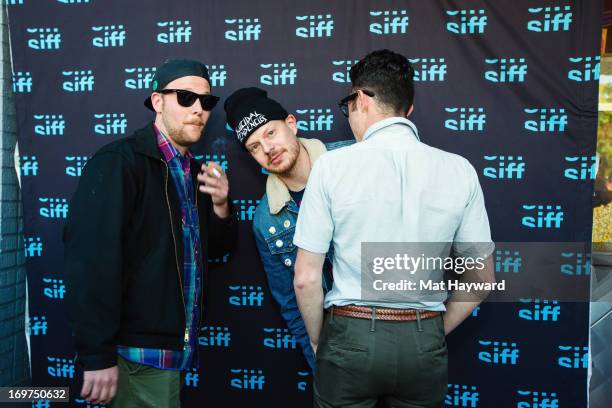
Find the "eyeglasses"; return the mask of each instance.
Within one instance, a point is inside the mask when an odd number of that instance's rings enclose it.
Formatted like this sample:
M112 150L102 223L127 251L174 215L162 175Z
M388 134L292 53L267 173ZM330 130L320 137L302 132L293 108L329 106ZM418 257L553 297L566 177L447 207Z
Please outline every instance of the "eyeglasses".
M200 101L200 103L203 110L208 111L212 110L218 102L220 98L216 96L209 94L198 94L191 91L179 89L164 89L157 91L162 94L177 93L177 101L181 106L186 107L191 107L195 102L198 98Z
M340 109L345 117L348 117L348 103L353 100L358 96L358 92L355 92L347 96L338 102L338 107L339 105ZM361 90L364 94L368 96L373 97L375 96L374 92L365 89L361 89Z

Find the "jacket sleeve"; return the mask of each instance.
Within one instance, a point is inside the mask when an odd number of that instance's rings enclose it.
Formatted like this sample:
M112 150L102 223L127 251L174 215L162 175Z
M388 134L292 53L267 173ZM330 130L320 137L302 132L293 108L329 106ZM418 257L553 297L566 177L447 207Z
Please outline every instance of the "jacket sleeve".
M116 355L117 337L120 324L123 238L123 232L126 216L124 211L134 205L135 184L122 155L114 151L96 154L87 164L71 201L63 236L65 255L66 301L68 315L73 331L78 361L86 371L103 369L116 365Z
M208 201L208 205L207 239L208 246L207 251L209 258L216 258L224 256L233 250L236 244L238 233L238 226L235 208L230 197L228 197L228 202L230 215L226 218L222 219L215 214L210 196L204 195Z
M253 225L253 230L257 246L267 278L269 287L273 297L280 307L281 314L286 323L289 330L303 350L304 355L311 369L314 370L314 355L306 329L305 325L298 307L293 284L294 275L293 270L274 260L266 242L263 236L257 227L257 223L255 221Z

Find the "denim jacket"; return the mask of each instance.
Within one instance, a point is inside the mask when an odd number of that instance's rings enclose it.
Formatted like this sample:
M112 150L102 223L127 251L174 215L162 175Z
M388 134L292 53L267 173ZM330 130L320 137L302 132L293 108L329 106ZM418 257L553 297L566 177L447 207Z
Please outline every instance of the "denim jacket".
M255 212L253 223L253 230L256 242L272 295L280 307L280 312L286 323L289 330L303 350L304 355L310 367L314 370L314 355L307 332L298 307L293 285L294 269L298 249L293 244L293 239L299 208L296 203L292 200L287 187L275 174L269 174L266 185L266 192L262 198ZM316 139L310 139L298 138L302 146L308 152L312 166L317 159L328 150L333 150L354 143L355 140L335 142L325 144ZM331 288L332 283L331 258L331 251L327 253L323 271L323 289L326 294Z

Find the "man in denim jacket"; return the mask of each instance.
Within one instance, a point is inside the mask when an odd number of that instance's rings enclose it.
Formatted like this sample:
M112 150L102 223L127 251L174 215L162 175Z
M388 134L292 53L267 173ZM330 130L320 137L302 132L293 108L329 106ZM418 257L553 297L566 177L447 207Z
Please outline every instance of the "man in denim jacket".
M267 91L252 87L236 90L225 103L228 124L234 129L239 142L269 174L266 185L266 191L257 208L254 216L253 229L258 249L273 297L279 304L281 313L290 331L300 345L310 367L314 370L314 354L301 316L297 305L293 284L295 259L297 254L297 249L292 242L301 199L312 166L317 159L328 150L333 149L352 143L352 140L325 144L316 139L297 138L296 118L290 114L276 101L267 97ZM331 261L325 263L322 285L325 292L332 288Z

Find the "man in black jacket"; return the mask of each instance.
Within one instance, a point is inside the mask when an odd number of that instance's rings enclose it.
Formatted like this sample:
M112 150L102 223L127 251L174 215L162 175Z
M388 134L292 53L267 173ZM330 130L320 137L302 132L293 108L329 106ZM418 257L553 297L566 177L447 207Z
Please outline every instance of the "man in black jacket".
M153 82L151 96L145 100L145 106L156 112L155 122L126 138L102 147L88 162L72 200L64 234L68 313L74 332L78 362L84 370L82 397L93 403L113 401L115 407L178 407L183 372L197 365L197 336L206 299L207 258L224 256L233 247L237 233L236 219L228 195L228 180L221 167L215 164L201 165L192 158L188 148L200 139L205 125L219 98L210 94L208 70L202 63L190 60L168 60L157 69Z

